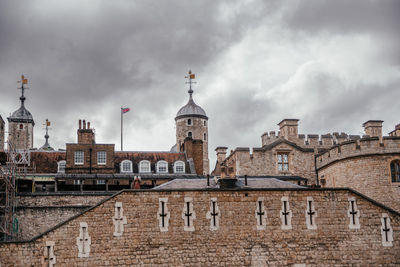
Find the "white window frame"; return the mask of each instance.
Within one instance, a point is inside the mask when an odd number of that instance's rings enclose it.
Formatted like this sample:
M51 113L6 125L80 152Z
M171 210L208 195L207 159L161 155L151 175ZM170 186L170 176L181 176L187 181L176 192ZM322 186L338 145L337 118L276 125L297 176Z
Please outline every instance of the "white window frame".
M186 120L186 125L188 126L192 126L193 124L193 120L190 118ZM190 124L189 122L190 120Z
M60 160L62 161L57 162L57 173L65 173L66 163L66 161L64 160ZM62 167L63 164L63 169Z
M180 173L185 173L185 164L184 162L179 160L180 161L175 161L174 166L174 173ZM180 171L178 172L177 169L178 166L176 165L178 164L181 163L183 168L183 171L182 172Z
M106 165L107 161L107 155L106 151L98 151L97 154L97 164L100 165ZM102 156L104 153L104 157ZM104 158L104 162L103 160ZM100 161L101 160L103 161Z
M157 173L168 173L168 162L164 160L161 160L157 162ZM161 171L160 168L160 167L164 167L164 166L162 166L160 165L165 165L165 171Z
M84 151L75 151L74 154L74 164L77 165L83 165L84 163ZM81 154L81 156L77 156L79 155Z
M81 184L81 180L77 179L79 180L73 180L73 184L76 185L80 185Z
M187 133L187 137L193 138L193 132L192 131L188 131Z
M99 185L105 185L106 184L106 180L104 179L99 179L101 180L96 180L96 184Z
M146 160L143 160L139 162L139 173L151 173L151 165L150 161ZM148 164L148 170L143 170L144 166L143 166L145 163Z
M132 161L128 160L123 160L120 164L120 173L132 173L133 171L132 165ZM129 170L124 170L124 165L125 163L129 164Z

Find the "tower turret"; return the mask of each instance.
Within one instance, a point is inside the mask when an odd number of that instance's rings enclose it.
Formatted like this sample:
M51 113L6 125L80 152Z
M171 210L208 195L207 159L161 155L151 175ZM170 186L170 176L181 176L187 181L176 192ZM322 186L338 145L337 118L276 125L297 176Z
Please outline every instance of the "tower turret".
M24 90L29 89L25 86L28 82L27 78L26 80L24 76L25 75L21 75L21 81L17 81L22 84L20 88L22 92L20 99L21 103L20 108L14 112L13 112L11 116L7 118L8 122L8 133L9 131L8 141L14 145L15 149L29 149L33 148L33 128L35 124L31 113L25 108L24 103L26 99L24 95Z
M184 152L185 150L184 143L186 138L190 138L196 140L202 140L203 144L203 174L209 174L208 142L208 118L204 109L199 106L194 102L193 97L193 93L192 84L194 84L195 75L190 70L187 76L184 77L188 79L189 89L188 91L189 95L189 99L188 103L181 108L178 112L175 118L176 124L176 147L177 151Z
M45 126L46 133L44 137L45 137L45 144L39 149L41 150L50 151L54 151L54 150L50 145L48 141L49 137L48 130L49 130L48 126L49 127L51 123L50 122L48 119L46 119L46 123L44 124Z

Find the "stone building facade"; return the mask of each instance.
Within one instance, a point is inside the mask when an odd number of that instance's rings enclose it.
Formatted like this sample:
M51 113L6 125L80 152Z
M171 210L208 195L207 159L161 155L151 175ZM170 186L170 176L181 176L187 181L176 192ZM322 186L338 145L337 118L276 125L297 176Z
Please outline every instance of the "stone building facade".
M158 265L171 266L398 266L400 262L398 255L400 228L400 214L359 194L347 189L305 189L211 190L198 190L125 191L115 195L74 217L30 240L16 243L0 243L0 266L152 266Z

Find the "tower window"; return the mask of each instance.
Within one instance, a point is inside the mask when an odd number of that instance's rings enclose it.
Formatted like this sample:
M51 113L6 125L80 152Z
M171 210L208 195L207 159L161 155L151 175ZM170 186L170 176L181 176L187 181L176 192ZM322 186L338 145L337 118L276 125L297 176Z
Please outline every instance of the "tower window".
M288 164L289 166L288 159L288 154L286 153L278 153L277 157L278 169L280 171L288 171Z
M207 122L208 121L204 120L204 126L207 126Z
M106 165L106 152L104 151L100 151L98 152L97 153L97 157L98 165Z
M192 119L188 119L187 121L187 125L190 125L188 126L192 125Z
M205 132L203 138L205 142L207 135L206 137L206 133Z
M187 136L191 138L192 138L192 133L193 132L189 131Z
M400 161L398 160L394 160L396 161L392 161L390 165L391 171L392 182L400 182Z
M82 151L75 151L74 154L74 161L75 165L83 165L84 163L84 152Z
M23 124L20 124L19 127L19 129L23 129Z

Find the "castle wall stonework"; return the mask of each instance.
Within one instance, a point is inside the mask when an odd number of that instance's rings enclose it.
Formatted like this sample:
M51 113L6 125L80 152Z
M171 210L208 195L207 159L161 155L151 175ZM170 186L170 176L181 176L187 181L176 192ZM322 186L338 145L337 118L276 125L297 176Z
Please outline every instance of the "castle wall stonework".
M0 243L0 266L41 266L47 263L46 254L47 244L54 244L53 251L57 266L151 266L156 265L177 266L293 266L298 263L307 266L337 266L342 265L369 266L398 266L400 262L398 255L400 244L400 214L370 201L359 194L345 189L297 190L246 190L232 191L208 190L186 191L126 191L116 195L95 207L55 228L34 240L28 242L8 243ZM121 236L113 236L115 228L114 221L116 202L121 202L127 223ZM191 198L196 217L192 220L194 231L184 231L185 224L182 212L186 199ZM210 231L209 209L211 199L218 201L219 225L217 230ZM349 199L356 201L356 206L359 213L360 229L350 229L349 224ZM311 198L313 202L313 208L318 215L314 222L319 227L308 229L305 214L307 203ZM283 219L281 214L283 199L288 199L291 216L291 229L282 227ZM263 199L263 210L266 214L266 228L260 228L255 213L259 199ZM164 200L164 211L168 212L167 231L160 231L160 199ZM383 217L389 228L382 228ZM385 235L382 229L386 229L388 242L384 241Z
M321 155L317 159L318 172L322 186L331 187L350 187L400 212L400 183L392 183L390 166L390 162L396 159L400 159L400 138L396 137L385 137L382 142L377 138L362 139L358 142L351 142L335 147Z
M86 209L98 203L102 200L109 196L109 194L105 195L39 195L35 195L17 196L17 210L16 215L19 221L19 225L18 240L26 240L31 238L44 232L48 229L55 226L69 218L82 212Z
M20 122L9 122L8 125L8 131L9 133L8 140L14 145L15 149L29 149L33 148L33 125L32 123Z

